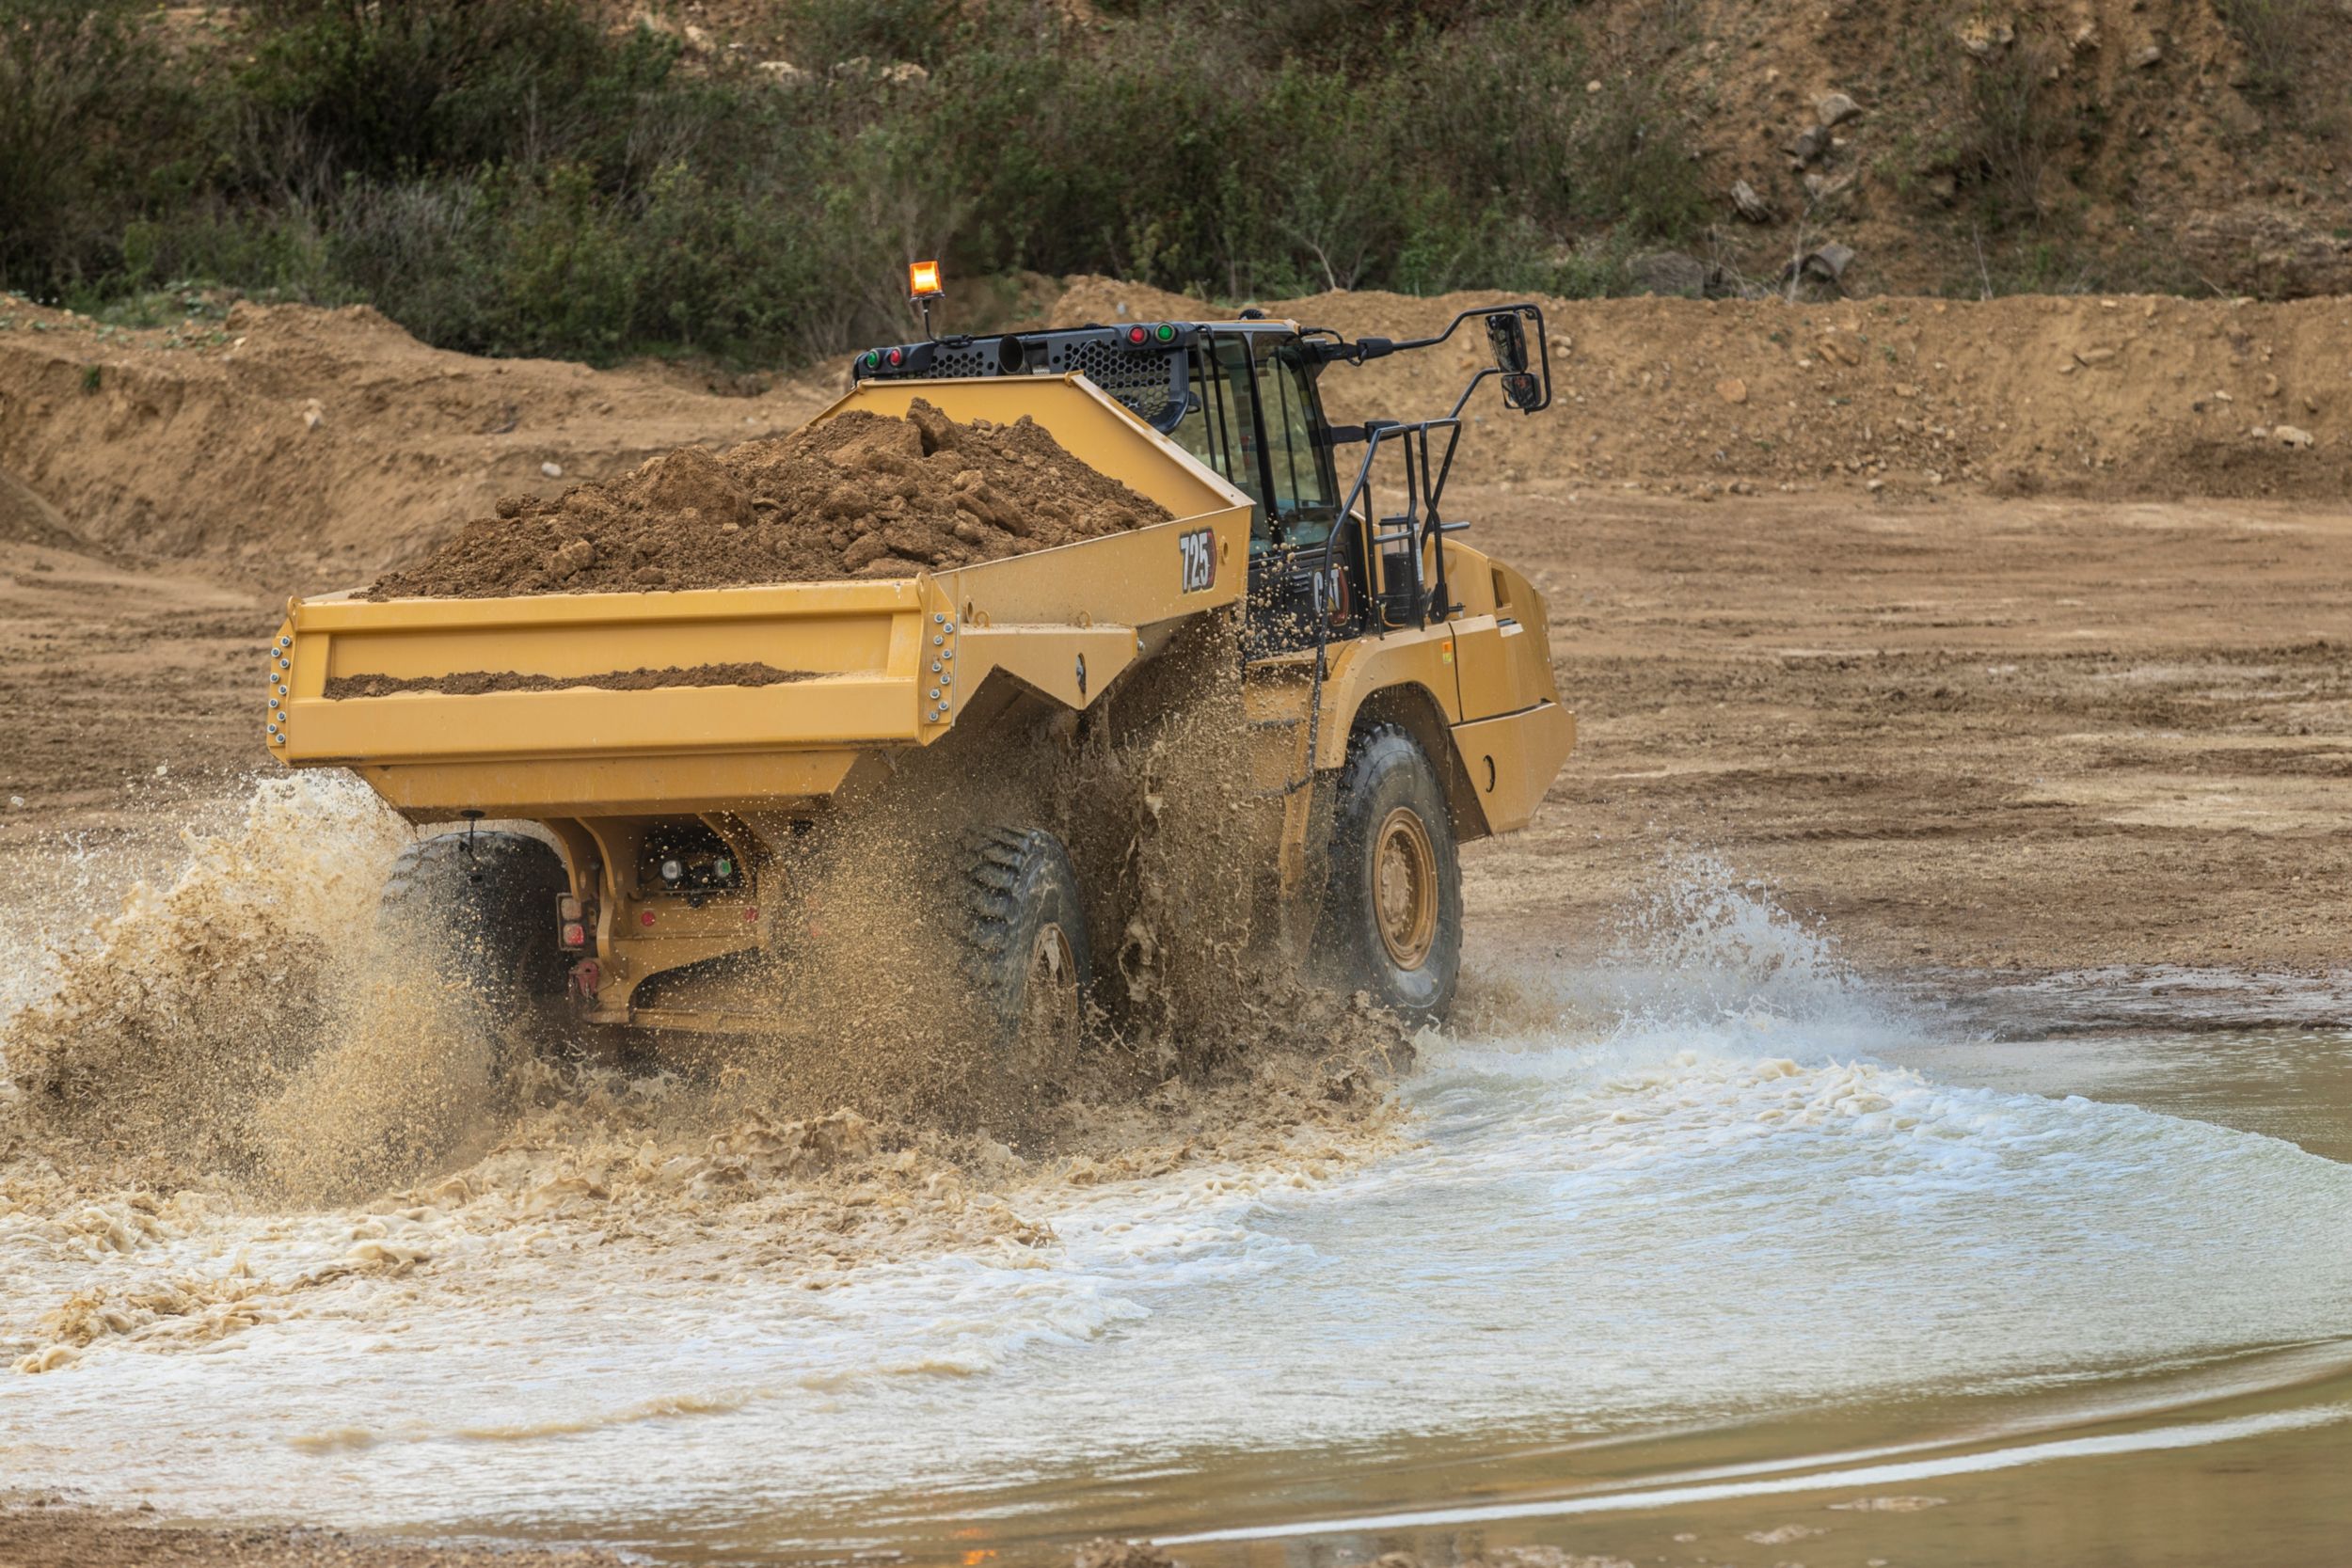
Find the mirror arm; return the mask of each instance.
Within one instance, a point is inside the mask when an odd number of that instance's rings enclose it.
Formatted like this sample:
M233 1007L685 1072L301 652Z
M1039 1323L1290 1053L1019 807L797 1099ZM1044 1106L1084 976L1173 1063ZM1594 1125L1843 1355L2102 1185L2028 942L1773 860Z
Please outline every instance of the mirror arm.
M1485 380L1502 373L1498 367L1490 366L1480 370L1465 386L1458 399L1446 418L1450 420L1458 420L1477 388Z
M1369 360L1441 345L1452 338L1465 323L1500 314L1516 314L1533 321L1536 335L1529 372L1540 376L1540 397L1521 413L1534 414L1549 408L1552 401L1552 373L1547 325L1542 309L1531 300L1478 307L1460 312L1439 333L1421 339L1398 340L1367 337L1350 342L1333 334L1324 340L1325 328L1301 329L1315 334L1318 341L1298 342L1293 346L1304 359L1319 364L1341 362L1359 365ZM1453 416L1458 417L1470 392L1466 388L1463 401L1455 405ZM1475 387L1490 371L1473 379L1471 388Z

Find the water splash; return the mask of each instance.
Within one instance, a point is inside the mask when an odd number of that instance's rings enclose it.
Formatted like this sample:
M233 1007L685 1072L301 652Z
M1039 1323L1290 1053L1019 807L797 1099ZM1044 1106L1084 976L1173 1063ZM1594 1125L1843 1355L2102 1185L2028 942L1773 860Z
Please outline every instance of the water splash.
M1653 880L1614 922L1607 945L1593 961L1538 974L1476 975L1452 1040L1424 1042L1435 1067L1470 1067L1486 1058L1516 1063L1505 1070L1580 1077L1658 1065L1688 1053L1739 1058L1797 1054L1809 1063L1868 1057L1899 1041L1948 1027L1942 1007L1871 986L1852 969L1826 927L1791 914L1767 881L1744 875L1714 853L1682 849L1664 857ZM1547 1066L1526 1063L1529 1057L1557 1057Z
M134 880L116 910L77 928L58 920L43 963L16 986L21 997L0 1023L0 1069L11 1093L8 1117L20 1135L120 1152L154 1179L188 1180L238 1164L243 1117L314 1050L363 951L383 871L407 830L354 778L305 774L259 782L226 827L182 832L183 863L167 879ZM49 889L46 908L67 913L101 879Z
M1805 1018L1850 1010L1867 994L1824 925L1801 920L1786 909L1768 881L1742 874L1712 852L1680 849L1668 854L1646 895L1623 916L1600 968L1615 984L1617 1010L1626 1014L1692 1017L1765 1012L1784 1017Z
M2037 1400L2066 1409L2157 1367L2352 1332L2352 1172L2274 1141L2120 1106L1952 1086L1868 1057L1915 1020L1852 976L1829 942L1716 861L1679 862L1602 961L1573 974L1516 977L1517 1022L1493 1014L1407 1086L1409 1141L1326 1099L1321 1081L1269 1079L1190 1115L1181 1085L1150 1111L1165 1136L1041 1164L850 1124L755 1126L678 1082L600 1079L525 1108L491 1147L442 1178L365 1203L299 1212L125 1193L71 1205L0 1192L0 1239L24 1271L0 1309L0 1346L50 1366L11 1389L0 1438L30 1484L92 1478L178 1512L298 1511L326 1522L472 1529L561 1528L649 1544L741 1544L752 1528L830 1547L896 1511L933 1505L966 1520L1036 1496L1173 1497L1219 1454L1416 1458L1429 1442L1640 1440L1657 1430L1763 1419L1832 1402Z

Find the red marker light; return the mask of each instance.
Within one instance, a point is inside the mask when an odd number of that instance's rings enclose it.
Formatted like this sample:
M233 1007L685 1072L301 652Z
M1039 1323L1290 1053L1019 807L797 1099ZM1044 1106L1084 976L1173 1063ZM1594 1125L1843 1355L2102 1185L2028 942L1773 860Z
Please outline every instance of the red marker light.
M656 922L656 912L650 909L641 912L640 919L641 926L644 927L652 927Z
M904 360L904 350L898 348L892 348L887 355L888 363L894 367L899 366Z
M1146 343L1149 338L1148 329L1140 325L1129 328L1127 335L1130 344L1140 345Z

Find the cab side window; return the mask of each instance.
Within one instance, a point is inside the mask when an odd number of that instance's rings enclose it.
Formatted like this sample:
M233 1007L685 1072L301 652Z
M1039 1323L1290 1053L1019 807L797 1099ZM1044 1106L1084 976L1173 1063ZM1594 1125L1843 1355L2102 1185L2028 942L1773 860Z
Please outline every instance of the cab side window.
M1196 403L1176 426L1173 439L1252 499L1263 516L1264 501L1258 454L1255 387L1248 345L1232 338L1212 339L1193 361L1191 380Z
M1329 533L1336 506L1327 451L1316 446L1312 388L1306 371L1271 333L1212 334L1196 352L1191 378L1195 403L1171 434L1178 443L1245 492L1256 505L1252 533L1253 548L1320 544Z
M1268 440L1267 456L1273 505L1286 544L1319 545L1331 529L1336 503L1327 451L1316 444L1312 388L1303 365L1280 344L1267 341L1258 351L1261 399Z
M1330 501L1312 440L1312 428L1303 372L1271 350L1262 356L1264 410L1268 434L1273 499L1278 509L1286 515L1303 509L1328 505Z

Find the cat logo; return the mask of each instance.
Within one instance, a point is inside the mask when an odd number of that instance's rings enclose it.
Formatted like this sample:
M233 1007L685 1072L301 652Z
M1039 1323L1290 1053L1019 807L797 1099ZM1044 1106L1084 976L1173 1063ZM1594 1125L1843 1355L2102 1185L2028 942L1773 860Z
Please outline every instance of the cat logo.
M1186 594L1207 591L1215 585L1216 565L1216 543L1212 530L1204 528L1183 533L1178 540L1181 566L1181 592Z

